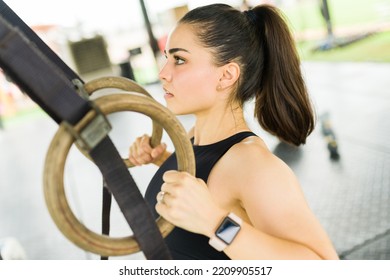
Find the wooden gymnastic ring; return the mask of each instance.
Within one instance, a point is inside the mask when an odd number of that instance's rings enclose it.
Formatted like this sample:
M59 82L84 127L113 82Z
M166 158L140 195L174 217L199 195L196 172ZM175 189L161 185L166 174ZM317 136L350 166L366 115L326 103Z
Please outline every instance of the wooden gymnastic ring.
M46 202L49 212L60 231L71 241L82 249L104 256L115 256L126 255L141 251L133 236L116 238L98 234L85 227L74 215L68 204L64 189L64 170L66 158L73 143L74 139L67 129L65 125L61 124L49 147L45 162L44 171L44 193ZM157 102L147 97L128 94L113 94L101 97L95 100L96 104L104 114L121 111L133 111L145 114L151 118L164 128L173 142L177 156L178 166L178 170L187 172L193 175L195 174L195 161L192 146L182 125L170 111ZM175 226L160 217L156 221L156 222L163 237L167 236ZM91 110L75 128L76 130L80 129L78 125L88 119L93 119L95 112Z
M92 80L84 84L84 89L90 97L98 90L111 89L118 89L126 91L130 93L137 93L153 98L143 87L132 80L124 77L116 76L110 77L103 77ZM154 147L160 144L162 137L163 130L161 126L154 120L152 120L152 133L150 141L150 146ZM128 159L124 159L125 164L128 168L135 166ZM84 155L90 159L89 155L79 148ZM154 164L159 165L158 162Z

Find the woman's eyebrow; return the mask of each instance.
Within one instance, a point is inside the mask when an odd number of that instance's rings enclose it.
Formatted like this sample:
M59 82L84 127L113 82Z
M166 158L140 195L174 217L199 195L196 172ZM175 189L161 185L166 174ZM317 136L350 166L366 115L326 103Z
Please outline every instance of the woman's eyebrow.
M173 49L169 49L168 52L170 54L171 54L175 53L179 51L183 51L189 53L191 53L187 50L182 48L171 48ZM165 49L164 51L165 55L167 52Z

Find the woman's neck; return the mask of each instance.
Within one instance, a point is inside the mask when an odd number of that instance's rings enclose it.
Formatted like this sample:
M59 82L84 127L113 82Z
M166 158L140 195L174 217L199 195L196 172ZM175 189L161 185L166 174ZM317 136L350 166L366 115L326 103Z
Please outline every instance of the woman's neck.
M196 115L196 121L194 129L194 145L205 145L214 143L224 139L239 132L244 131L248 131L249 128L245 121L243 111L241 107L233 108L235 107L229 108L225 110L213 110L206 114L200 114Z

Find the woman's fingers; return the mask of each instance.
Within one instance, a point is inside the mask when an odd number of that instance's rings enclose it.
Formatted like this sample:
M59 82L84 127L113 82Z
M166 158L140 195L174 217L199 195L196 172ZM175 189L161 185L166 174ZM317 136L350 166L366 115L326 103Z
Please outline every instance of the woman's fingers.
M157 159L163 154L167 147L165 143L162 143L160 144L154 148L152 149L150 154L153 159Z
M133 164L138 166L143 164L147 164L153 162L161 157L161 155L165 152L166 148L166 144L162 143L154 148L151 147L150 142L150 137L146 134L142 136L137 138L136 138L135 142L130 146L129 151L129 159Z

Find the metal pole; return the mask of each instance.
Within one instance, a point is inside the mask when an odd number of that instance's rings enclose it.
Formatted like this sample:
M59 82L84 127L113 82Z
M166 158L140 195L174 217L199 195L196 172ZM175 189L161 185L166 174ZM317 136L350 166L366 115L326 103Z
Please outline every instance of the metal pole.
M149 42L154 54L155 58L157 59L159 51L158 43L155 37L154 37L152 29L147 12L145 5L144 0L140 0L140 3L144 19L145 23L149 38Z
M333 31L332 27L331 18L329 10L328 1L326 0L322 0L322 8L321 10L324 18L326 22L328 35L328 38L333 39Z

